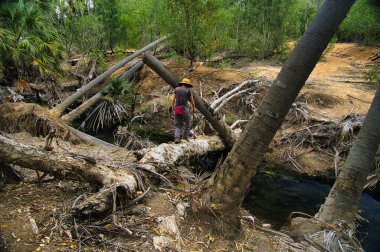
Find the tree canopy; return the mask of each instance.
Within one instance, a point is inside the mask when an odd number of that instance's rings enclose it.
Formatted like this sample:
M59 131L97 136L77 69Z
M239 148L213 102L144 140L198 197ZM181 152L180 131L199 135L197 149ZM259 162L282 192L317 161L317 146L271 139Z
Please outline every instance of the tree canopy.
M65 52L68 57L80 53L88 53L100 62L103 52L109 50L115 52L128 48L136 48L165 34L171 34L171 42L173 50L191 59L207 59L214 53L222 51L235 55L259 58L277 57L284 60L287 56L289 41L298 40L309 24L323 0L241 0L237 1L225 0L203 0L199 1L179 0L52 0L45 1L35 0L8 0L0 4L0 24L1 56L0 69L9 81L36 76L32 73L37 71L39 77L53 77L59 74L59 60ZM361 42L372 44L380 43L379 3L374 0L358 0L337 33L338 40Z

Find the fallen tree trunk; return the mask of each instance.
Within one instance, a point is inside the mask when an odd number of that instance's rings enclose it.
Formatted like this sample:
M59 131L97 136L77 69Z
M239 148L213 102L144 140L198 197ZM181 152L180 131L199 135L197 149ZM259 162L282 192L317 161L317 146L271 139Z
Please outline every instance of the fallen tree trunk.
M219 137L215 136L200 136L196 139L192 139L188 142L183 142L179 144L169 144L165 143L158 146L142 150L145 153L143 157L138 163L146 164L150 164L150 163L162 165L163 164L169 164L176 165L185 163L196 156L200 156L205 155L210 152L214 152L224 150L225 146Z
M112 201L112 193L116 190L124 197L133 194L137 188L137 182L133 174L127 169L113 169L107 165L99 164L94 165L74 158L70 155L66 155L49 152L33 147L18 143L10 139L0 135L0 159L7 163L48 173L61 178L68 178L78 180L84 180L100 188L100 195L103 197L97 197L97 202L92 201L91 206L87 205L82 205L82 213L86 214L91 212L94 213L102 213L108 210ZM88 200L93 200L92 197Z
M104 92L100 91L89 99L80 105L80 106L73 110L69 113L63 116L62 115L62 120L66 122L66 123L70 123L72 122L79 117L86 111L91 107L97 103L98 101L104 97ZM143 65L143 63L144 62L140 61L119 78L122 78L120 79L129 80Z
M85 142L89 144L95 145L107 148L118 148L118 146L114 145L99 139L85 133L68 126L68 129L69 127L71 133L79 138Z
M204 115L206 119L218 133L220 137L228 147L232 147L236 139L236 137L234 133L229 127L222 119L220 115L213 110L199 95L192 91L193 94L196 108ZM152 55L146 52L143 61L147 65L153 70L170 85L174 88L178 87L179 78L171 72L157 59Z
M61 152L49 152L41 148L24 145L4 136L0 135L0 160L8 164L14 164L22 167L40 171L51 174L57 177L83 181L84 180L94 185L100 189L98 193L90 197L74 207L74 210L81 214L101 214L113 208L115 194L120 200L124 201L135 196L138 187L145 188L137 181L141 181L139 177L142 171L150 170L155 173L155 166L160 166L169 164L176 165L186 163L190 158L194 159L198 156L204 155L210 152L222 150L224 146L221 140L217 137L201 137L182 144L163 144L159 146L145 150L145 154L139 163L131 163L123 164L111 161L107 162L103 160L96 160L95 164L85 161L84 156L77 153Z
M57 105L54 109L51 110L51 113L56 116L61 116L66 109L89 90L100 83L102 81L109 76L118 69L136 57L148 50L157 45L168 38L168 36L165 36L153 42L148 45L137 51L109 69L105 72L98 76L93 80L79 89L73 94L67 98L61 103Z

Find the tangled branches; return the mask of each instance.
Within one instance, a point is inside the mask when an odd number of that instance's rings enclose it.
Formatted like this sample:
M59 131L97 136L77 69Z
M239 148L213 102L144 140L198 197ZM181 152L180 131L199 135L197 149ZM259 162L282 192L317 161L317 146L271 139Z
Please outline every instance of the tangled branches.
M117 130L114 135L114 141L117 146L125 147L126 149L135 150L139 150L145 148L151 147L154 145L150 143L151 142L145 140L141 140L136 133L131 130L129 130L129 127L125 127L119 126Z
M301 171L302 167L297 163L297 159L299 156L315 149L327 154L332 157L333 157L335 165L335 173L337 176L338 170L338 164L341 158L346 155L352 146L353 141L355 140L355 136L359 131L364 120L364 116L354 115L350 115L339 122L329 121L322 121L314 119L311 122L309 118L309 124L300 128L300 129L283 134L275 143L276 146L287 146L280 155L281 159L289 161L297 170ZM305 110L298 106L293 106L293 115L290 116L291 118L302 117L306 119L308 115ZM293 152L293 147L300 148L307 148L306 152L296 155Z
M364 120L364 116L354 115L350 115L338 123L331 121L317 121L315 120L307 126L305 126L298 130L285 134L279 139L276 141L276 145L286 145L298 147L311 147L319 149L329 150L331 151L335 149L339 150L340 153L346 153L350 148L355 137L355 135L361 127Z

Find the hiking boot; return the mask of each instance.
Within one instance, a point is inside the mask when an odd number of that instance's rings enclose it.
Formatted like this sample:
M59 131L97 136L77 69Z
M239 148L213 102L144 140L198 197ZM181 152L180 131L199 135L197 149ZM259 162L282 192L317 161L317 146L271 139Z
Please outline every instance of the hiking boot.
M182 138L186 141L189 142L190 141L188 137Z
M177 144L180 143L180 138L175 138L174 144L175 143Z

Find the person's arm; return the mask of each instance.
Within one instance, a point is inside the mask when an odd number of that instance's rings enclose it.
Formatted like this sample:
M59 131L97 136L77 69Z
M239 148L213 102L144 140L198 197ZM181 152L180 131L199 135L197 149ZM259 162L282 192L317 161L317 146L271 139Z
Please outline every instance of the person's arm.
M190 93L190 101L192 108L192 114L194 117L195 109L195 103L193 95Z
M172 111L174 111L175 103L175 99L176 95L175 94L175 89L174 91L170 98L171 102Z

